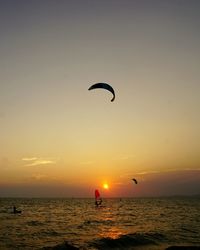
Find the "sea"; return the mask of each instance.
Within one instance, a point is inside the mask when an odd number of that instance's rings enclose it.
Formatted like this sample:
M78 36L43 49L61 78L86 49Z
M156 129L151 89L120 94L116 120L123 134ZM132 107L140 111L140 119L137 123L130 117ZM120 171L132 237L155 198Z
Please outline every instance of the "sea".
M0 250L10 250L17 249L21 250L38 249L53 249L57 250L62 249L80 249L84 250L107 249L139 249L146 250L177 249L200 249L200 196L190 197L137 198L123 198L103 199L102 207L95 207L94 199L86 198L4 198L0 198ZM14 205L23 212L18 214L12 213Z

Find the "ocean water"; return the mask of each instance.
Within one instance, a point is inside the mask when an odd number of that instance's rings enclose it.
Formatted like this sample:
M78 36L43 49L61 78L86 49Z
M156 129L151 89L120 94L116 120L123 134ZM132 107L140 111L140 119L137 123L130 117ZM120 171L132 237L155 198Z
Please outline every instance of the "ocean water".
M200 197L173 197L169 198L151 198L103 199L103 207L97 209L94 205L94 199L56 199L0 198L0 249L64 249L150 249L165 249L171 246L186 246L195 247L200 246ZM13 205L22 210L22 214L11 214Z

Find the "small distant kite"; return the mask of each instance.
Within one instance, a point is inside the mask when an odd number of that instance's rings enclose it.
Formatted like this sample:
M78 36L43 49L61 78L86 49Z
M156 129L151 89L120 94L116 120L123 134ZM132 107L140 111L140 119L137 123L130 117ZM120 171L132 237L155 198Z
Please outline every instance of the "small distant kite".
M97 84L93 84L88 90L91 90L99 88L105 89L109 91L113 94L113 99L112 97L111 102L113 102L115 98L115 94L114 90L109 84L105 83L95 83Z
M138 184L138 181L137 180L133 178L132 180L136 183L134 184Z

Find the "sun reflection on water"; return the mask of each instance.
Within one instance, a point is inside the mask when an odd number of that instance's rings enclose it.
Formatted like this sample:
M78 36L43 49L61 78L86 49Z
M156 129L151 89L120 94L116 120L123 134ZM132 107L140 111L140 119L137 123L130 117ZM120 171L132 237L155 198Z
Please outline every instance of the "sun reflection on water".
M123 236L123 232L118 228L119 227L113 226L109 228L104 228L100 234L101 237L103 238L107 238L116 239L120 237L122 234Z
M101 225L99 236L103 238L107 238L116 239L118 238L125 233L116 225L116 218L114 217L110 207L107 207L106 209L102 211L101 218L102 223L103 221L102 227Z

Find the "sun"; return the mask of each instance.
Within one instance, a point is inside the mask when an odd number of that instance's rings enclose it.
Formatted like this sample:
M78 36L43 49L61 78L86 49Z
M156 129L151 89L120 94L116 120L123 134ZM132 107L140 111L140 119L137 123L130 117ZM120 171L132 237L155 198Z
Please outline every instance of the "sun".
M103 186L104 189L109 189L109 187L107 183L104 183Z

